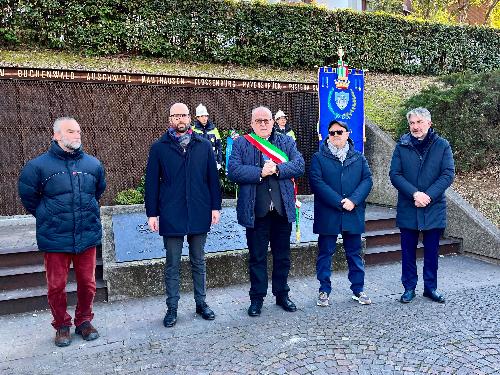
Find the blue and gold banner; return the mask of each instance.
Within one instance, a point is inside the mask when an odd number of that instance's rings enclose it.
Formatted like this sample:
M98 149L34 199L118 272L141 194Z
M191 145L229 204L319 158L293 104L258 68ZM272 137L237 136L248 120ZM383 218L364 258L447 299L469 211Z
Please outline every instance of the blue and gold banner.
M351 131L350 138L354 141L355 149L359 151L363 152L364 148L364 74L363 70L349 70L340 59L338 68L330 67L319 67L318 76L319 112L318 134L320 142L327 137L328 131L328 124L333 120L339 120L347 123Z

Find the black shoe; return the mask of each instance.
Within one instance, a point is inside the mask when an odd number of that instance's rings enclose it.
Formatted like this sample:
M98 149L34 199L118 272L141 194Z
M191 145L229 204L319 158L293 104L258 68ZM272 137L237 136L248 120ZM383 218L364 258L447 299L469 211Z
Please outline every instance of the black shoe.
M290 312L295 312L297 309L296 305L290 300L288 296L284 296L282 297L277 297L276 299L276 303L277 305L282 307L285 311Z
M423 295L425 297L427 297L431 299L432 301L440 303L445 303L445 299L443 295L439 293L435 290L424 290Z
M415 297L415 290L413 289L407 289L402 295L400 298L400 302L403 303L410 303Z
M263 305L263 301L257 300L252 300L249 308L248 309L248 314L249 316L254 317L260 316L262 307Z
M203 319L208 320L214 320L215 318L215 314L205 302L201 303L203 304L196 305L196 313L202 316Z
M168 308L167 312L163 320L163 325L166 327L172 327L176 324L177 318L177 308Z

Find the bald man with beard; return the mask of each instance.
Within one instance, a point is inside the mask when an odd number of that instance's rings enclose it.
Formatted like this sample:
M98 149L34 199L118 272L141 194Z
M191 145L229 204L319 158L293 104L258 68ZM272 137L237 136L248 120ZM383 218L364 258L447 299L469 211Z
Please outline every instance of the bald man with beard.
M164 276L167 311L163 321L164 327L173 327L176 323L179 297L179 287L181 256L184 239L187 235L196 309L196 313L206 320L215 320L215 314L205 301L206 293L206 267L204 253L204 247L210 226L219 222L221 206L221 192L215 157L211 143L191 130L191 118L188 107L182 103L175 103L169 109L169 128L150 148L146 171L145 188L145 207L150 229L162 235L166 253Z

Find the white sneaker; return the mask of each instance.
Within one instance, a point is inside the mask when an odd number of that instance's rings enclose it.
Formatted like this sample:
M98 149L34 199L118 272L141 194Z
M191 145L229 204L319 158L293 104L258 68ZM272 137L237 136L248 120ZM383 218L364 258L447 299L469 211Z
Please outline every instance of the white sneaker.
M352 299L357 301L361 304L364 305L368 305L372 303L371 299L367 296L365 292L361 292L357 294L353 294Z
M325 292L319 292L318 298L317 301L317 305L320 306L325 307L329 305L329 297L327 293Z

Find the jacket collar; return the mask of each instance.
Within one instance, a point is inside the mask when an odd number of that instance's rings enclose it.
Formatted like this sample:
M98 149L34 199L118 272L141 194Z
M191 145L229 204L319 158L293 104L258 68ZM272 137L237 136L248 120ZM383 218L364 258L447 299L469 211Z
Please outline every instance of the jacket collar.
M209 119L206 126L203 126L199 120L195 120L194 125L195 128L201 130L206 131L210 131L214 129L215 127L215 126Z
M285 129L284 127L283 131L277 123L274 127L274 128L276 131L282 134L286 134L291 130L292 130L290 125L287 122L285 125Z
M51 144L51 145L49 149L49 152L61 159L67 160L74 159L72 160L79 159L83 156L83 151L82 146L78 149L71 153L64 150L60 147L57 141L53 140L52 139Z
M402 135L399 142L401 145L409 147L414 147L411 139L412 137L410 132L409 132ZM434 128L429 128L428 134L429 138L429 144L431 144L436 138L437 140L438 134L432 129Z

